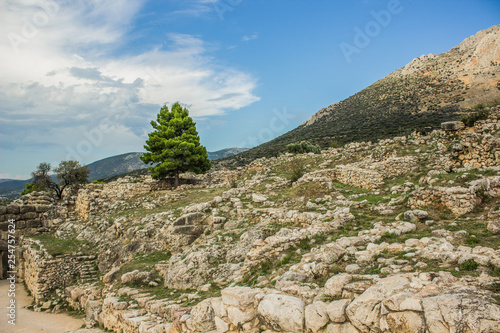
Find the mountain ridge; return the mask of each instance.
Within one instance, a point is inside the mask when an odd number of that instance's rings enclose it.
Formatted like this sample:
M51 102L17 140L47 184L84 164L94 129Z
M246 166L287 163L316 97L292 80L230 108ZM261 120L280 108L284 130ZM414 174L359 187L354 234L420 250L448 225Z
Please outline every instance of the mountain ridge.
M350 97L330 105L316 112L311 118L292 130L275 139L256 147L235 157L231 157L221 162L225 165L242 165L257 158L275 156L285 151L287 144L304 140L308 140L323 147L336 146L355 141L371 141L409 134L414 131L427 131L438 128L443 121L458 119L475 105L480 103L493 104L500 101L500 25L496 25L465 39L462 43L439 55L429 54L414 59L405 66L391 73Z

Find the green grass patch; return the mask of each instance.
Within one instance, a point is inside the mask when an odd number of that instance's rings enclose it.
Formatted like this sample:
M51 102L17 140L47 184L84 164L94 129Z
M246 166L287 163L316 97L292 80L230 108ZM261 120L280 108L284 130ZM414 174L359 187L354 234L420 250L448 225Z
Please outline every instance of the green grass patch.
M121 275L122 274L134 271L134 270L145 271L151 271L156 264L161 261L165 261L169 260L171 256L171 252L167 250L163 251L159 251L145 254L136 254L132 260L122 265L118 273Z
M475 271L479 266L479 264L472 259L469 259L462 263L459 267L461 271Z
M60 255L71 254L80 252L86 255L95 254L95 249L91 242L77 240L76 238L58 238L51 234L40 234L38 235L32 235L27 237L40 241L49 254L53 256Z

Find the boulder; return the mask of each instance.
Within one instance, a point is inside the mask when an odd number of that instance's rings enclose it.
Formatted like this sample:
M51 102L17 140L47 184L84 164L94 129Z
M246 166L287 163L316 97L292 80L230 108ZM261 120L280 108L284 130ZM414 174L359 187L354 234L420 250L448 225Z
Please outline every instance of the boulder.
M305 311L305 324L306 330L315 333L325 326L329 321L329 317L326 311L327 305L326 303L320 301L312 303L306 306Z
M228 306L227 309L227 314L229 319L233 325L238 326L242 326L242 325L255 319L256 315L256 313L255 308L251 307L246 309L242 309L232 306Z
M122 274L121 279L122 283L127 284L142 284L150 282L153 278L152 274L149 272L142 272L138 270L134 270L134 271L128 273Z
M267 198L261 195L259 195L254 193L253 192L252 197L253 202L258 203L262 203L268 200L267 199Z
M255 296L260 292L248 287L231 287L225 289L221 291L222 298L222 302L227 306L233 306L239 308L245 308L254 305Z
M350 274L344 273L340 274L338 274L332 277L326 282L324 287L325 289L325 294L332 297L337 298L341 296L343 287L350 282L352 278Z
M408 288L410 283L408 279L404 277L395 275L381 280L376 284L370 287L352 302L346 309L346 313L351 323L362 332L367 333L371 330L377 331L380 327L380 318L383 306L382 302L393 295L403 291Z
M389 313L385 319L386 324L389 332L425 332L425 322L422 315L416 312L410 311L404 311L400 312Z
M270 294L265 296L259 304L258 309L258 313L263 323L267 324L271 328L276 331L295 332L303 332L305 315L305 302L298 298L290 296L278 294Z
M328 315L331 322L336 323L341 323L345 322L347 318L346 319L345 311L347 307L351 302L351 300L349 299L344 299L340 300L334 301L327 305L327 309L326 310Z
M423 304L425 320L428 332L500 332L500 307L491 296L485 295L476 289L464 287L465 288L454 289L433 297L428 297L423 299Z
M187 327L192 331L201 332L208 332L216 329L215 318L214 310L213 310L210 299L206 299L198 304L193 308L191 312L191 316L186 322Z
M500 234L500 221L490 221L487 226L487 230L493 234Z
M112 269L103 276L102 281L106 284L107 284L111 283L114 279L116 274L120 269L119 267L113 267Z
M416 209L417 210L406 211L404 214L404 219L406 220L414 223L423 221L428 218L429 214L425 211Z

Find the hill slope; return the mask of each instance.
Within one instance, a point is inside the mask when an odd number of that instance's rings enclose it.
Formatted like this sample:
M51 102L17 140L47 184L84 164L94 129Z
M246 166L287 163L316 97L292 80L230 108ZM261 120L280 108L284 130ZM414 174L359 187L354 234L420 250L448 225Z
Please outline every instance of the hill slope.
M134 152L132 153L127 153L110 157L88 164L90 170L89 181L91 181L108 177L133 171L139 169L145 168L144 162L140 161L140 157L143 154L139 152Z
M307 139L324 147L354 141L373 140L408 134L415 130L433 129L439 127L440 122L459 118L464 111L479 103L492 104L500 99L500 24L477 33L449 51L439 55L424 55L415 59L404 67L392 73L351 97L322 109L297 128L269 142L254 148L230 160L237 161L241 164L263 156L273 156L284 151L287 144Z

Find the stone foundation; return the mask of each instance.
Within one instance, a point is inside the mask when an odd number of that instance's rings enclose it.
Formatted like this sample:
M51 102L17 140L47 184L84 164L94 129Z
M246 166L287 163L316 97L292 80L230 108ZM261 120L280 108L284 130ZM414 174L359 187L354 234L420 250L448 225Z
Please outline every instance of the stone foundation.
M40 247L36 241L29 239L25 239L25 246L23 246L24 278L25 284L31 292L36 303L42 302L46 299L47 295L56 289L64 289L64 286L68 286L77 282L81 282L88 272L87 270L89 265L95 266L95 262L96 256L68 255L53 257L49 255L42 249L36 249Z

